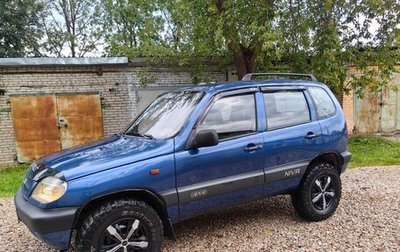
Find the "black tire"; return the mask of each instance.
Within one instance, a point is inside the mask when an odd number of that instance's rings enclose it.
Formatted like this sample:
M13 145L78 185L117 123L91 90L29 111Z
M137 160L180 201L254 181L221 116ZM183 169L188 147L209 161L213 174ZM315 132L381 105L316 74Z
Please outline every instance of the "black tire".
M311 221L320 221L328 218L337 210L341 196L341 182L339 173L335 167L328 163L315 164L304 176L305 176L297 189L291 196L293 206L302 218Z
M117 251L124 251L124 245L128 251L146 251L155 252L160 251L163 235L163 225L158 215L154 209L145 203L141 201L130 199L119 199L113 201L105 202L89 215L83 222L77 234L76 241L76 250L83 252L91 251L92 252L102 252L119 246L120 247ZM140 248L135 246L147 246L144 248ZM130 230L135 231L129 236ZM116 232L118 234L111 234Z

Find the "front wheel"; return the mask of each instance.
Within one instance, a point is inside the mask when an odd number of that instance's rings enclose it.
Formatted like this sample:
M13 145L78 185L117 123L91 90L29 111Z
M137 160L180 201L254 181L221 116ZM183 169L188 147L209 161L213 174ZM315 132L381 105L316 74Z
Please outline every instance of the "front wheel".
M102 205L85 219L78 233L76 241L78 251L107 252L119 252L146 251L155 252L160 250L163 234L163 227L160 219L154 209L149 206L144 202L130 199L122 199L108 202Z
M292 195L292 202L295 209L303 218L312 221L320 221L329 218L337 209L341 196L341 182L339 174L335 167L327 163L320 163L313 166L307 174L298 188Z

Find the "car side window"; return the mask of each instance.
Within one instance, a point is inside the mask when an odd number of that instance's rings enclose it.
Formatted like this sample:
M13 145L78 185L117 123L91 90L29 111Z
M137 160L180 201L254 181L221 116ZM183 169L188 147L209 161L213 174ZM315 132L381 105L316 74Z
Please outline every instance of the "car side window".
M254 94L248 94L244 95L240 95L225 97L218 100L212 104L206 115L197 127L198 130L213 129L217 131L220 140L248 134L256 131L256 118L255 99Z
M296 125L305 123L311 120L308 104L304 95L303 91L288 91L285 90L281 91L264 93L264 98L267 115L267 120L268 130L272 130Z
M309 87L308 90L315 104L317 112L318 119L324 119L333 116L336 112L336 108L331 98L325 90L319 87Z

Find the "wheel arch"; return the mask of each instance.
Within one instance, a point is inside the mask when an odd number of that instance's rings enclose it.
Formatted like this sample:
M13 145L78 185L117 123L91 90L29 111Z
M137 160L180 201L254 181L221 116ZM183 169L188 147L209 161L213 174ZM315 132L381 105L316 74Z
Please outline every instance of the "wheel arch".
M319 163L325 162L330 164L333 165L338 172L339 176L341 173L341 168L344 162L343 157L338 153L333 151L331 152L325 152L320 154L313 159L309 164L306 170L305 174L307 174L313 166Z
M166 236L176 239L175 233L167 212L165 200L160 196L156 193L148 189L142 188L137 189L130 189L111 192L97 196L91 199L84 204L77 212L75 216L73 224L73 228L75 229L79 228L79 226L92 210L96 208L102 203L106 201L119 199L122 198L131 198L143 201L153 208L156 211L163 223L164 232Z

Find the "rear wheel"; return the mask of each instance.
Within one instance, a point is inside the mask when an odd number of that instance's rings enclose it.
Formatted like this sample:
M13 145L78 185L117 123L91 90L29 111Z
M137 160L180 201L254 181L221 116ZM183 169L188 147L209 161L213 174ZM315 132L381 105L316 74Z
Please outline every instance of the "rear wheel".
M292 202L295 209L300 215L302 217L308 220L315 221L320 221L329 218L337 209L341 196L341 182L339 174L335 167L327 163L320 163L313 166L307 174L298 188L292 195Z
M143 202L130 199L122 199L105 203L85 219L77 236L77 251L116 252L149 251L159 251L163 236L163 227L160 219L155 210Z

